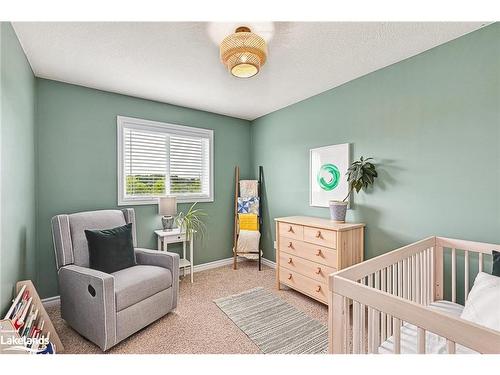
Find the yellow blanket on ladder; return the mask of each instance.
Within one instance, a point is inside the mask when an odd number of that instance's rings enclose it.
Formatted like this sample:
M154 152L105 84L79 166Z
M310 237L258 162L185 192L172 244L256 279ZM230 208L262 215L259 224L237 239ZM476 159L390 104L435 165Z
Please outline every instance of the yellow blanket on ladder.
M254 214L238 214L239 220L239 230L258 231L259 229L259 224L258 215Z

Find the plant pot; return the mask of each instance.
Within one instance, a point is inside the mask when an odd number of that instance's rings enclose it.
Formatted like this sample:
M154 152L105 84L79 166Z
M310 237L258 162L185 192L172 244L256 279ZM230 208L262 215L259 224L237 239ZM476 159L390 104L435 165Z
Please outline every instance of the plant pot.
M345 221L346 214L348 203L343 201L339 201L331 200L329 203L330 212L331 220L336 221L334 222L344 223Z

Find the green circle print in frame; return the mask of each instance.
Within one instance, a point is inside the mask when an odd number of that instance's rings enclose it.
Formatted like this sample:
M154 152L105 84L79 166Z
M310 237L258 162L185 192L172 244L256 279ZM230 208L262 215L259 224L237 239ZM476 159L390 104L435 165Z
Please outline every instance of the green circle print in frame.
M320 207L329 207L329 200L337 200L341 201L348 195L348 185L346 173L350 163L350 143L340 144L310 149L310 205Z
M328 163L321 166L317 174L317 182L321 189L326 191L330 191L334 189L338 186L340 179L340 173L338 168L335 164Z

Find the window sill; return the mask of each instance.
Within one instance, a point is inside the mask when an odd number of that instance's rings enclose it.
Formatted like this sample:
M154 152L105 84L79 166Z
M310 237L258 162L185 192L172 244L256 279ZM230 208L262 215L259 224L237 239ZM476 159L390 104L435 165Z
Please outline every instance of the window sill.
M159 196L155 198L145 199L118 199L118 206L123 206L146 205L157 205ZM196 203L200 202L201 203L205 203L214 202L214 197L181 197L177 196L177 203Z

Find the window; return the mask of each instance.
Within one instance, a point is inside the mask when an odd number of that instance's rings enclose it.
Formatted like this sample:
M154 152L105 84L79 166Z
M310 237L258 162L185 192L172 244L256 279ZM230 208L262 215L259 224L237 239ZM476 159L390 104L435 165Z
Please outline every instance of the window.
M117 120L118 158L118 205L149 204L156 204L158 196L171 195L176 195L178 202L213 201L213 131L205 129L191 127L118 116Z

